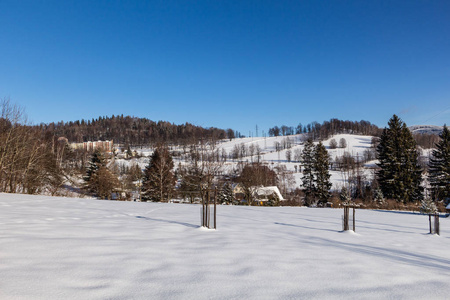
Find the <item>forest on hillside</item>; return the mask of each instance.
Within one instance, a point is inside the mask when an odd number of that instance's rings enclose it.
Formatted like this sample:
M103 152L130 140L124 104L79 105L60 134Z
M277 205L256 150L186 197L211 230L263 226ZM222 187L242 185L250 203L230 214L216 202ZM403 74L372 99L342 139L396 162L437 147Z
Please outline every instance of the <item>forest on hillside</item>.
M308 137L314 140L325 140L334 135L341 134L356 134L380 137L383 129L372 123L364 120L358 121L341 120L334 118L320 123L316 122L312 122L306 125L300 123L296 126L288 126L284 125L271 127L268 131L269 136L287 136L297 134L308 134ZM417 145L425 149L431 149L439 140L438 134L426 133L415 133L413 135Z
M141 118L119 115L108 117L100 117L96 119L88 120L81 120L67 122L61 121L61 122L37 125L42 131L47 132L59 137L63 137L67 138L69 142L81 142L103 140L113 140L115 144L120 144L134 146L152 145L161 142L172 144L180 144L193 143L202 139L207 140L215 140L235 137L235 132L231 129L205 128L188 123L178 125L165 121L160 121L156 122L145 118Z

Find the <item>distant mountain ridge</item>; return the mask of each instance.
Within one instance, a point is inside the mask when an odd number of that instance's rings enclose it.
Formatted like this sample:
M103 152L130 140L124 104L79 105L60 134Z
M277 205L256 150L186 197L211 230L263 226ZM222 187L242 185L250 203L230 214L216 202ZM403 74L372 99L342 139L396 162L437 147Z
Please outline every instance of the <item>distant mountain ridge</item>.
M443 128L443 126L427 125L412 125L414 126L409 126L410 131L414 134L416 133L421 134L433 134L438 135L442 132Z

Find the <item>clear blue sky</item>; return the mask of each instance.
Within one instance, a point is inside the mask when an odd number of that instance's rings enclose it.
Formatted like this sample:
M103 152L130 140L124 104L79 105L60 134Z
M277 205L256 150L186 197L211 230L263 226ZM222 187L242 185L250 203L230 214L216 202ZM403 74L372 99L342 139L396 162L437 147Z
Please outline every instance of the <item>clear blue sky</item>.
M7 98L24 107L29 118L34 123L79 120L122 114L180 123L189 122L206 127L232 128L247 136L258 125L260 134L275 125L296 125L336 118L348 120L367 120L384 128L392 114L398 114L408 125L427 124L441 125L450 123L450 1L318 1L218 1L42 1L0 0L0 98Z

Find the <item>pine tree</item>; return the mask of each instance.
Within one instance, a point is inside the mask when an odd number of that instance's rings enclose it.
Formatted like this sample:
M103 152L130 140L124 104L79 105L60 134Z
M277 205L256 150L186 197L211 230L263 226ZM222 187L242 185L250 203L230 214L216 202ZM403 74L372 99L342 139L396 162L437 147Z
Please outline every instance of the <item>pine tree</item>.
M351 198L350 194L348 190L344 185L341 190L339 194L339 199L340 197L341 202L346 203L350 201L351 199Z
M432 196L435 201L440 200L446 200L450 199L450 132L448 128L444 124L443 132L439 135L441 140L435 145L436 149L432 151L432 156L429 163L429 178L432 191Z
M93 152L93 153L86 169L86 175L82 178L87 182L88 182L92 176L92 175L96 173L101 166L106 166L106 160L102 152L98 149Z
M173 194L175 183L175 178L173 172L173 168L174 166L171 154L166 146L162 145L158 145L151 157L149 164L144 171L143 192L143 199L153 201L169 201Z
M116 175L114 175L107 167L103 166L98 169L98 171L92 176L91 181L95 183L96 189L95 194L102 199L111 199L112 194L115 188L119 186L119 182Z
M420 211L424 214L433 214L437 212L438 211L436 205L431 198L427 198L423 200L422 199L421 204Z
M385 201L383 193L381 189L380 188L376 188L374 192L374 199L376 203L380 206L384 205L385 203Z
M321 204L325 204L331 196L330 191L332 185L330 181L331 176L329 172L330 159L327 151L324 145L321 142L315 146L314 157L313 172L315 180L315 192L316 196Z
M303 188L305 195L305 204L310 205L314 202L315 196L315 189L316 189L313 170L314 168L314 145L312 140L308 139L304 146L301 157L303 165L303 169L302 174L303 172L302 182Z
M394 115L388 122L389 127L384 129L380 139L380 142L377 148L377 152L379 161L378 165L380 169L377 173L378 180L381 189L385 197L397 200L397 201L410 202L422 199L421 175L422 171L418 163L419 154L416 148L416 143L410 131L398 116Z
M99 169L106 166L106 159L101 151L102 150L96 149L93 153L86 169L86 175L82 178L85 182L85 189L89 192L95 194L96 194L97 190L97 183L96 176L97 172L98 174Z
M227 183L224 184L220 190L218 196L218 202L222 204L231 204L233 201L233 192L231 184L227 182Z
M107 167L107 160L101 150L97 148L92 155L88 165L86 169L86 174L83 178L85 182L85 189L89 192L103 199L110 199L113 191L119 184L117 176L112 173Z

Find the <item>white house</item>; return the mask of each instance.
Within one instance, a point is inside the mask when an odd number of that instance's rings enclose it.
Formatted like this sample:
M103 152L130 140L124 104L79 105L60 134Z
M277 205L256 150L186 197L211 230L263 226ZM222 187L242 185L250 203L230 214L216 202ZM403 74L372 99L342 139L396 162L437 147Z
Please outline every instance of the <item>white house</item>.
M251 188L252 194L254 201L257 201L261 203L259 204L264 204L264 202L266 202L275 198L279 200L279 201L283 201L285 200L279 190L277 186L270 186L266 187L260 186L256 186Z

